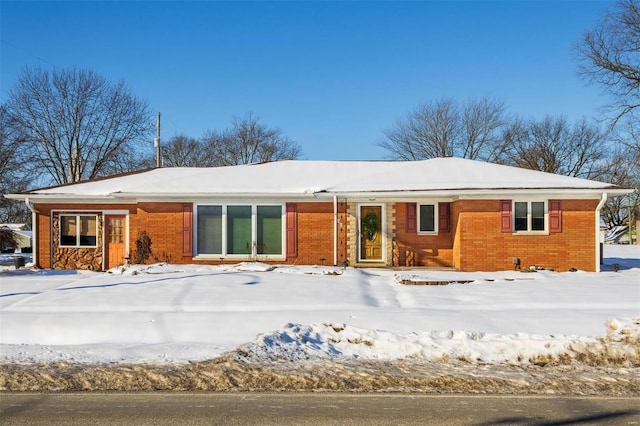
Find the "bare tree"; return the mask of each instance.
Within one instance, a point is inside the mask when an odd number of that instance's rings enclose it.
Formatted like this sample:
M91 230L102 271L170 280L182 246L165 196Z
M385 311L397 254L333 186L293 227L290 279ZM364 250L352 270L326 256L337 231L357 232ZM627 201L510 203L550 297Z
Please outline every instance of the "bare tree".
M640 158L640 123L632 117L633 113L618 122L613 128L614 140L619 146L623 147L629 152L631 156L635 156L636 158ZM640 161L638 164L638 168L640 168Z
M8 115L4 106L0 106L0 194L19 192L27 189L34 174L27 157L24 154L21 145L12 131L9 122L10 118ZM30 222L30 214L23 203L7 199L0 195L0 222L4 223L19 222Z
M610 107L615 114L614 123L622 117L640 106L640 5L634 0L619 0L595 28L586 32L583 39L576 48L577 53L580 60L579 73L588 81L602 86L605 92L613 97Z
M299 158L301 154L301 147L276 128L269 128L252 114L248 113L242 118L234 117L230 127L221 132L210 131L205 134L202 139L207 155L214 165L219 166L246 164Z
M476 159L492 162L498 162L503 156L506 148L502 136L502 129L508 124L508 119L503 101L491 98L484 98L480 99L471 99L464 105L462 113L462 139L460 148L463 158Z
M540 121L532 120L526 121L518 119L513 121L506 130L504 134L504 140L507 147L506 158L506 163L520 167L552 173L576 177L592 179L602 178L606 170L606 160L608 145L608 134L600 130L598 126L583 119L571 126L564 117L557 117L547 116Z
M640 164L640 135L634 122L627 118L614 127L613 137L617 144L615 152L611 155L604 180L626 188L636 188L635 192L623 197L617 197L608 201L603 211L603 218L609 227L624 224L628 219L630 212L632 224L640 211Z
M126 173L133 171L150 169L156 167L156 159L152 142L150 141L138 142L121 147L114 151L113 155L108 158L104 163L104 168L100 175L112 175Z
M149 126L151 119L146 103L134 97L124 82L113 83L91 70L48 70L24 68L15 87L10 90L6 104L11 124L23 146L29 152L40 168L48 173L52 181L58 184L70 183L103 175L109 172L107 164L136 140L148 137L151 130Z
M607 162L606 172L602 179L624 188L638 188L640 181L640 155L620 146ZM640 210L640 192L636 191L623 197L615 197L608 200L601 213L602 217L608 228L625 224L626 223L633 223L633 217L637 218Z
M206 167L215 165L214 159L206 153L204 143L194 138L181 134L173 137L162 145L162 152L163 166L170 167Z
M586 81L601 86L606 94L610 95L611 101L607 106L612 116L611 123L619 149L609 160L605 180L629 188L638 188L640 181L640 136L638 132L640 113L640 4L635 0L619 0L595 27L586 33L576 48L579 60L579 73ZM615 198L608 201L602 212L605 221L609 227L632 222L633 216L638 217L640 192L636 191L628 196Z
M450 98L441 98L434 101L424 103L397 121L393 127L385 132L386 140L378 145L387 150L391 158L405 160L418 160L439 157L449 157L454 155L454 140L460 132L460 115L455 101Z
M507 121L503 102L490 98L470 99L460 106L452 98L441 98L421 105L396 122L394 126L385 132L386 140L378 145L388 151L390 157L395 159L412 160L454 156L487 161L496 161L503 152L501 130Z

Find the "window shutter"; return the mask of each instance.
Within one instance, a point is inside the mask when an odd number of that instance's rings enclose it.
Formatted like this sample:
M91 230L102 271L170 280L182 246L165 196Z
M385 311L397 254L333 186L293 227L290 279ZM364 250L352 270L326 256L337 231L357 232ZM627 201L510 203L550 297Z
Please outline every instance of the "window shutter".
M286 257L297 257L297 204L286 204Z
M182 227L183 231L182 240L182 256L193 256L193 204L183 204L182 209Z
M416 203L406 203L406 232L417 232L417 207Z
M438 203L438 228L439 232L450 232L450 203Z
M512 204L511 200L500 200L501 222L501 232L512 232Z
M549 233L557 233L562 232L562 217L561 200L549 200L548 203L549 225Z

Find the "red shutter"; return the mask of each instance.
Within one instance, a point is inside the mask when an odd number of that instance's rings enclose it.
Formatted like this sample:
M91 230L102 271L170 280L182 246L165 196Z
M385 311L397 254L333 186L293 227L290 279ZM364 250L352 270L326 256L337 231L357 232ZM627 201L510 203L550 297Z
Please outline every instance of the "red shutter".
M561 200L549 200L548 203L549 227L549 233L557 233L562 232L562 219Z
M450 232L450 203L438 203L438 228L439 232Z
M406 232L417 232L417 208L416 203L406 203Z
M501 232L512 232L512 217L511 212L512 208L512 204L511 200L500 200L501 222Z
M193 256L193 204L183 204L182 209L182 226L183 232L182 239L182 256Z
M286 255L289 259L289 257L297 257L297 204L286 204Z

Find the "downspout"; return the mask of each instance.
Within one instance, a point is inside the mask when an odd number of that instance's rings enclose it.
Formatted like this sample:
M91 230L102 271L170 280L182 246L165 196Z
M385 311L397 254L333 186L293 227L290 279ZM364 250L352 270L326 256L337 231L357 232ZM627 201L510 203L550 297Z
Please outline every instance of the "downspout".
M333 265L337 267L338 257L338 223L337 200L337 195L334 195L333 200L334 222L334 254Z
M596 216L595 230L596 234L596 265L595 272L601 272L600 261L601 256L600 233L600 212L607 200L608 196L606 192L603 192L601 199L596 208L595 214Z
M34 266L38 266L37 248L37 244L36 242L38 238L37 229L37 217L34 205L30 202L28 197L26 197L25 200L26 207L31 211L32 215L32 254Z

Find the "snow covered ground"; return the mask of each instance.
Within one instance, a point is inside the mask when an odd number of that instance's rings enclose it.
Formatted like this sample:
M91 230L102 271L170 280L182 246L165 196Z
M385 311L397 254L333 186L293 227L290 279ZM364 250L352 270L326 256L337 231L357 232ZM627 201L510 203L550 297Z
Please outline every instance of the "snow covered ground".
M44 363L52 361L79 363L180 363L209 359L235 349L258 360L285 359L400 359L405 358L436 359L447 356L486 363L523 362L533 355L557 354L572 344L589 343L609 333L625 336L640 334L640 246L605 245L605 264L601 273L539 271L528 273L509 271L490 273L467 273L420 270L408 271L301 266L273 267L258 263L223 266L171 265L161 264L116 269L109 272L14 270L13 266L0 266L0 363ZM404 285L410 282L452 282L447 285Z

